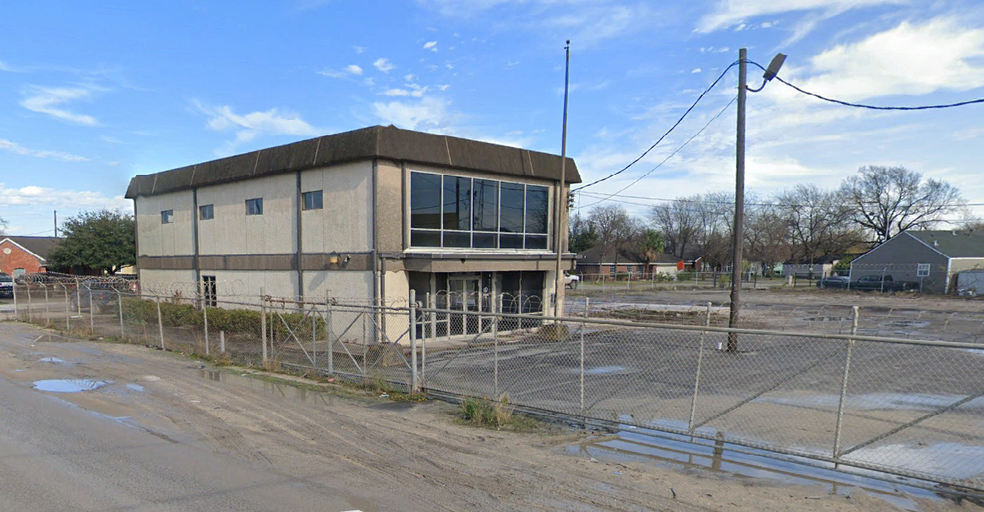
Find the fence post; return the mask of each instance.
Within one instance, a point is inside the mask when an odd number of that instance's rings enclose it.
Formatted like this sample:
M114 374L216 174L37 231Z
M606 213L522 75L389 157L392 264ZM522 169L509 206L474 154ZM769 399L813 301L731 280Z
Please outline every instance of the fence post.
M225 341L224 330L220 330L220 353L223 354L226 352L225 345Z
M706 335L706 330L701 331L697 367L695 377L695 383L688 426L688 432L693 433L693 428L695 417L696 406L699 392L699 387L702 365L702 360ZM710 326L712 302L706 303L705 328Z
M449 289L446 294L446 307L447 311L446 315L447 321L446 335L446 339L450 341L452 329L451 330L452 322L452 317L451 313L452 303L452 293Z
M832 457L837 460L840 455L840 446L843 421L843 417L849 373L852 351L855 342L853 338L857 333L859 310L858 306L852 306L853 316L852 333L852 339L849 339L847 346L847 351L840 395L835 433L835 437Z
M266 299L263 288L260 288L261 312L261 331L262 353L262 362L266 364L267 358L267 331L266 327L267 323L266 302Z
M76 278L76 293L78 297L77 304L77 310L79 317L84 319L82 312L81 297L80 293L81 287L80 282L78 278ZM30 298L30 294L28 297Z
M160 297L156 295L156 303L158 320L160 337L161 347L162 350L165 350L164 335L163 331L162 318L160 303Z
M311 315L312 321L312 361L315 368L317 368L317 323L316 321L319 315L318 315L316 303L312 303L312 308Z
M118 299L118 307L120 324L121 334L121 341L125 339L125 335L123 315L122 294L117 289Z
M585 368L585 356L584 331L586 327L586 323L583 320L580 331L580 412L583 421L585 414L585 400L584 396ZM585 296L585 311L583 317L587 319L588 312L589 298Z
M334 375L333 362L333 342L331 338L332 328L332 307L329 295L326 291L326 334L327 342L328 372L330 375Z
M45 323L46 327L50 322L49 299L47 288L47 286L42 283L40 283L44 290L45 300Z
M33 323L33 309L31 293L30 286L28 283L24 283L27 290L28 306L28 321Z
M70 324L72 313L68 291L67 286L63 284L64 294L65 298L66 312L66 331L71 331L71 324Z
M416 314L417 310L416 295L416 290L410 289L410 299L409 310L410 324L411 360L411 367L412 387L411 392L418 392L420 388L418 378L417 336L416 333L417 321Z
M15 319L19 321L18 304L16 289L17 289L17 284L15 280L12 288Z
M205 351L205 355L208 356L210 355L209 339L208 328L208 322L207 307L203 302L202 313L203 311L204 331Z
M87 286L89 307L90 309L90 335L94 335L94 312L92 294L91 288L91 284Z
M499 400L498 385L498 324L499 318L498 314L501 314L502 310L502 301L503 295L501 294L497 297L493 297L493 307L494 319L492 329L493 333L494 355L494 391L493 395L496 400Z

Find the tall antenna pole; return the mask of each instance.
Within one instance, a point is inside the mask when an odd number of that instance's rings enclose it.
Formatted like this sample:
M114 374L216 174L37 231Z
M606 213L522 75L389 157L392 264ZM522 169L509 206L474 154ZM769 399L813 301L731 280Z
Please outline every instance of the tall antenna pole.
M732 281L730 303L729 328L736 328L739 320L741 278L744 204L745 146L745 116L747 81L746 73L747 69L747 52L746 48L739 48L739 67L737 109L736 185L735 200L735 213L733 231L733 252ZM736 332L728 332L727 352L734 353L738 352L738 337Z
M565 192L566 172L566 148L569 76L570 48L570 40L566 40L566 54L564 98L563 116L562 137L561 167L560 178L557 190L555 233L556 267L555 291L553 309L553 316L559 316L559 305L561 292L564 285L564 276L562 270L562 243L567 230L562 228L563 213L567 206L567 200Z
M56 237L57 239L58 233L57 212L57 211L58 210L54 210L54 237Z

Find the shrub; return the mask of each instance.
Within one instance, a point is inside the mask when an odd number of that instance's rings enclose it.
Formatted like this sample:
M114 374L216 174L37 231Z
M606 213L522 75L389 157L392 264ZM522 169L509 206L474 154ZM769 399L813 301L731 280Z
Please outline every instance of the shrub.
M498 400L470 398L465 399L461 404L462 417L467 420L475 424L491 428L499 429L507 424L513 413L513 409L509 404L508 396L504 396Z

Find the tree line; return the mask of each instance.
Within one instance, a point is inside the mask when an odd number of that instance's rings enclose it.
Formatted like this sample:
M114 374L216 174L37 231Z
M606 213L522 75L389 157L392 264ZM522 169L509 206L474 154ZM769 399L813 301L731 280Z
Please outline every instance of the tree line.
M842 181L838 188L828 189L812 184L799 184L767 196L746 193L742 251L745 259L762 262L764 271L772 270L778 262L808 263L867 249L908 229L931 229L949 216L966 213L965 203L957 188L944 181L929 178L903 167L865 166ZM578 214L571 218L571 250L580 252L599 245L605 254L625 252L643 254L653 246L645 241L659 239L663 245L659 249L680 259L701 259L712 268L725 268L732 261L734 204L733 194L725 192L710 192L680 198L650 207L644 219L632 218L622 205L596 206L583 218ZM981 227L980 221L967 220L963 228Z

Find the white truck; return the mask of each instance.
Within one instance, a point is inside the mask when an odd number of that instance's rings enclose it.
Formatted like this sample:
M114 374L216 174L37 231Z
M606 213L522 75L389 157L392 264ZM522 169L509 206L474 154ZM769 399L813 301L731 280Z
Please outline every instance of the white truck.
M574 290L576 290L579 284L580 279L579 275L565 274L564 281L565 283L565 287Z

